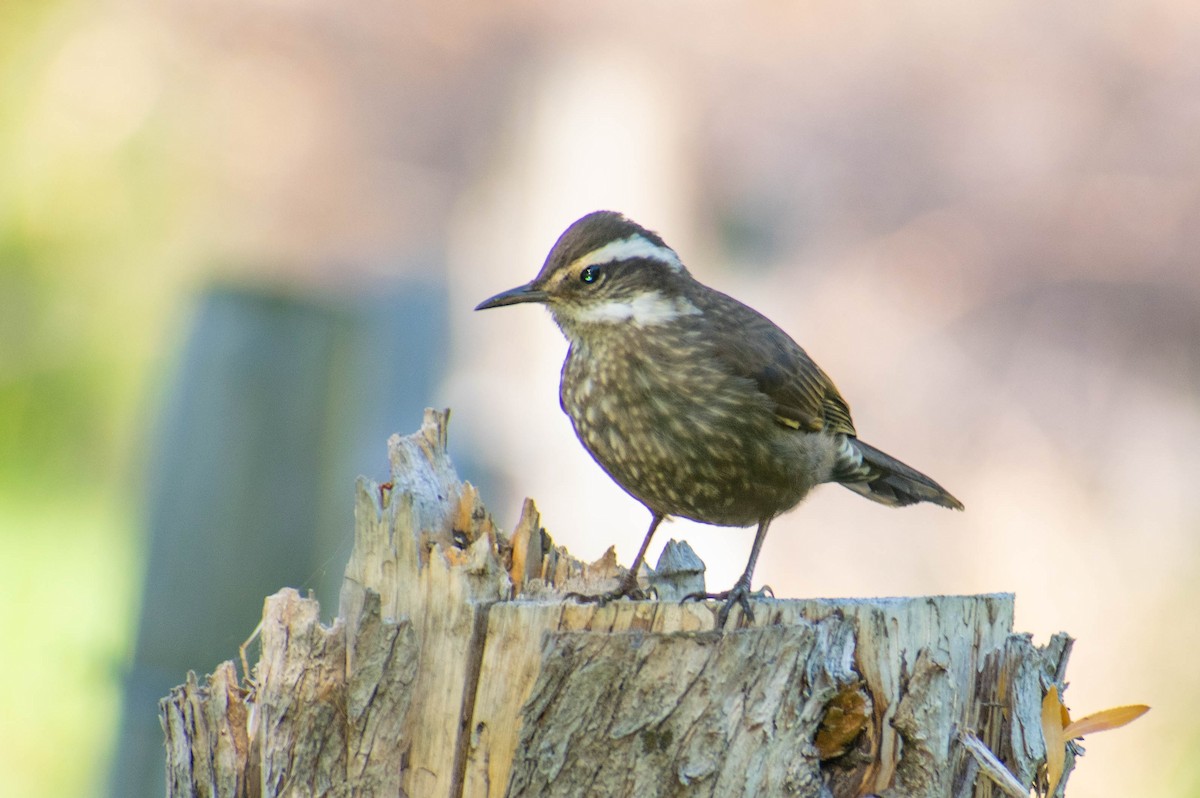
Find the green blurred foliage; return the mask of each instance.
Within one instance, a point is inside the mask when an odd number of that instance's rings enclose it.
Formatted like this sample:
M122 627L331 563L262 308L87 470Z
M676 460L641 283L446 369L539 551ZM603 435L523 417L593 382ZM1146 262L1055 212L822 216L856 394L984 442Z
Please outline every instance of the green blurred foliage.
M15 499L6 491L0 498L0 575L5 605L0 613L0 634L6 642L0 697L5 722L0 725L0 793L31 798L98 794L116 723L120 696L119 669L128 649L136 580L130 579L136 560L131 542L132 520L125 506L95 495L83 495L67 484L55 497L48 494L26 500Z
M74 2L8 2L0 16L0 317L0 585L0 634L6 642L0 691L0 793L35 798L96 793L116 719L119 676L129 648L138 569L136 495L151 374L169 339L170 308L176 307L185 264L171 262L188 187L167 155L174 137L170 121L160 112L159 65L148 55L119 47L123 35L100 7Z
M0 152L0 274L0 486L28 488L55 480L78 479L127 485L140 439L137 426L147 366L161 350L166 312L175 299L180 270L165 268L187 183L165 155L173 134L158 108L157 64L145 54L133 56L113 51L127 41L100 12L72 3L7 4L0 28Z

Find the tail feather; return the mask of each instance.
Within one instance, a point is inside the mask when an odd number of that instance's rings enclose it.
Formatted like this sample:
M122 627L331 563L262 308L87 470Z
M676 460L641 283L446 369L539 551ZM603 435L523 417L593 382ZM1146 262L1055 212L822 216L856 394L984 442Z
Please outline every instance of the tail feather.
M841 450L834 480L845 487L869 499L888 506L899 507L927 501L950 509L963 510L963 504L932 479L885 453L855 438L847 436Z

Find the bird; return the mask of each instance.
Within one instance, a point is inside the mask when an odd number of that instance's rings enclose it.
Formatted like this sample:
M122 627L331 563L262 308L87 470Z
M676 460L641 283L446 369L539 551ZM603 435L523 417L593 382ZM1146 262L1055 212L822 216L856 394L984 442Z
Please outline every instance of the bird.
M732 606L741 606L743 618L753 623L752 575L772 520L795 507L820 483L837 483L872 501L894 508L924 502L962 511L963 504L932 479L858 438L848 404L830 378L788 334L758 311L696 280L661 236L615 211L594 211L573 222L555 242L534 280L483 300L476 311L531 302L545 306L569 344L560 377L560 404L584 448L620 487L649 510L652 521L632 565L615 590L599 595L573 597L602 603L622 597L643 598L636 577L658 525L671 516L726 527L757 527L745 571L729 591L693 596L724 601L715 619L718 630L726 625Z

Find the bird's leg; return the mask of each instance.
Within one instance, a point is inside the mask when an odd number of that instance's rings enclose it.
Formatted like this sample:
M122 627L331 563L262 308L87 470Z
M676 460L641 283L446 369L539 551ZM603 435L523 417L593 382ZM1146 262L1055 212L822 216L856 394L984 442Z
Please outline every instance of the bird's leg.
M746 568L741 576L729 591L714 594L704 593L696 593L686 596L682 601L711 599L725 601L717 615L716 628L722 630L727 621L730 610L736 604L741 606L744 617L753 622L755 617L748 599L760 597L771 590L766 587L757 593L751 590L752 575L771 520L769 517L759 523Z
M568 593L565 598L572 599L584 603L597 603L603 606L610 601L623 597L628 597L634 600L646 599L646 594L638 587L637 576L645 557L648 547L657 528L664 519L665 515L654 512L651 523L639 550L630 568L615 590L596 595L587 595L576 593Z

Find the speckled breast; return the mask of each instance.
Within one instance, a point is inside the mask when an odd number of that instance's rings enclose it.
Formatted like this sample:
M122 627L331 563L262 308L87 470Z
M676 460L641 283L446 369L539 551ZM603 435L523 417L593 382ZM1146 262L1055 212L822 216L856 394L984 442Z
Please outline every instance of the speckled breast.
M660 336L612 336L613 341L573 342L562 370L560 401L582 443L608 474L623 488L653 511L719 525L748 526L792 508L812 486L803 439L817 437L778 425L768 398L758 391L752 380L727 373L704 355L702 340L664 344Z

